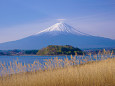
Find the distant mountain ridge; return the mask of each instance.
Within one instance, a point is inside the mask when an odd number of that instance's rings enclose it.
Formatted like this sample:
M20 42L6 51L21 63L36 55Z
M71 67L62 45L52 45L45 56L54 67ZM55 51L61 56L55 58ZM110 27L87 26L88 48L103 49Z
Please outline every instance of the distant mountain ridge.
M83 48L81 49L86 48L115 48L115 40L114 40L107 38L102 37L92 36L88 34L81 32L78 30L74 28L67 24L63 23L56 23L56 24L46 29L31 36L18 40L4 43L0 43L0 50L17 49L27 49L25 50L30 49L30 50L35 49L40 49L45 47L49 45L70 45L76 47Z

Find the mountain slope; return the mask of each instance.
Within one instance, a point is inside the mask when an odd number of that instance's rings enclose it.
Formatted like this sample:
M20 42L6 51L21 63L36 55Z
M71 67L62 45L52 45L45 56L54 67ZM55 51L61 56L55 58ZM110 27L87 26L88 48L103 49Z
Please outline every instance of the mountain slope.
M0 50L7 49L40 49L49 45L70 45L75 47L84 48L115 48L115 40L112 40L107 38L92 36L81 32L68 25L64 23L58 23L42 31L37 33L37 34L24 38L23 39L9 42L3 43L0 44Z

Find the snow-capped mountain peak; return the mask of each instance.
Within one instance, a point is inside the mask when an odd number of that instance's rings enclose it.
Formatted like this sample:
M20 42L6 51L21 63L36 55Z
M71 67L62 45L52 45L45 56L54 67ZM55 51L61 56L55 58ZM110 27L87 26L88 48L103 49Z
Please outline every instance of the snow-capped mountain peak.
M62 22L58 23L57 23L46 29L37 33L38 34L46 32L55 32L56 34L56 32L69 33L79 35L88 35L86 34L81 32L67 24Z
M4 50L4 49L8 50L15 49L30 50L39 49L43 48L49 45L71 45L75 47L84 48L111 48L115 47L115 40L113 40L106 38L94 36L88 35L84 33L77 30L79 28L76 28L76 29L64 23L56 23L56 24L38 33L22 39L18 40L5 43L0 44L0 49Z

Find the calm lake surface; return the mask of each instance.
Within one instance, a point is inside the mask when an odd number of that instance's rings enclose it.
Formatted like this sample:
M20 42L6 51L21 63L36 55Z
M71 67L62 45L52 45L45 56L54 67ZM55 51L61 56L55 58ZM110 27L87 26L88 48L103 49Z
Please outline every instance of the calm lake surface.
M69 60L71 56L0 56L0 62L5 63L3 62L7 63L15 61L22 62L23 65L23 63L27 64L31 64L35 61L40 61L38 62L43 63L45 59L52 59L50 58L54 59L56 57L60 58L58 59L63 59L67 57Z
M68 58L70 61L71 57L72 56L0 56L0 62L2 63L6 62L4 63L14 62L15 61L22 62L23 65L23 63L27 64L31 64L35 61L38 61L42 64L43 63L45 59L52 59L50 58L55 59L53 58L58 57L58 59L61 59ZM90 60L92 58L92 60L96 60L95 59L93 56L90 58L90 56L82 56L84 57L80 56L77 56L76 59L80 59L83 58L81 59L88 57ZM111 56L109 55L105 57L107 57L107 58ZM98 56L96 57L101 57L102 56ZM100 60L99 58L97 59Z

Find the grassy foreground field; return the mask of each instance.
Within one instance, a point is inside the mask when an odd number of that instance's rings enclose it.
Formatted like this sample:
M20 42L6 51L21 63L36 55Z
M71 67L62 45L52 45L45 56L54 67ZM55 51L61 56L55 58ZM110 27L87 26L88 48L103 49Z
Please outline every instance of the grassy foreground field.
M5 76L0 78L0 86L115 86L115 58L110 59L109 57L107 60L98 61L85 63L85 64L73 66L69 66L64 68L61 68L53 70L40 71L28 72L10 75L11 76Z

